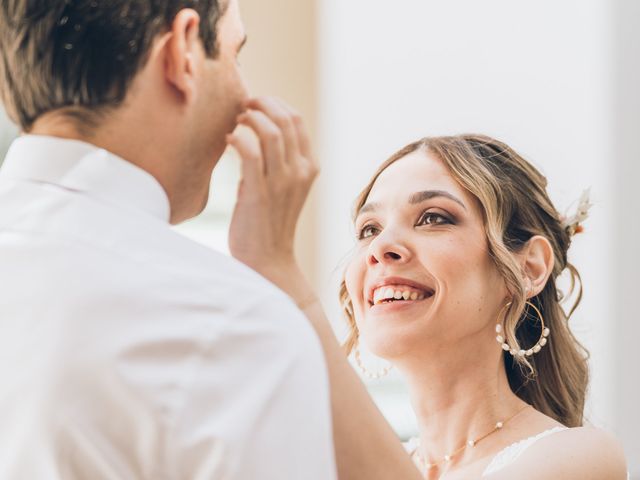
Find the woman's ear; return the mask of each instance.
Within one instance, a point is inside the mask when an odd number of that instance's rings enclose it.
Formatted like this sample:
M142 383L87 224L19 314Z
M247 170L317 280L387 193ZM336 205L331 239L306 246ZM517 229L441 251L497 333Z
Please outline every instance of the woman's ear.
M540 235L535 235L524 246L519 254L522 271L523 272L526 292L526 297L530 298L539 294L543 289L554 268L554 258L553 249L548 239Z
M200 15L193 9L182 9L174 18L165 47L165 74L167 80L188 103L193 101L197 93L197 79L198 63L203 55L199 33Z

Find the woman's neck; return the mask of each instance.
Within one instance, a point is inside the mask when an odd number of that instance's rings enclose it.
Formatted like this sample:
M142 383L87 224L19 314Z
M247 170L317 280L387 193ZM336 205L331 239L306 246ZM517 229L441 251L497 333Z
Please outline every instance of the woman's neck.
M476 440L494 430L498 421L504 422L527 405L510 390L503 363L501 352L495 351L477 352L470 354L432 352L425 358L416 358L396 364L409 385L411 401L417 418L420 435L420 457L429 463L439 462L471 440ZM474 447L464 449L452 458L451 465L468 463L489 453L496 434L492 433Z

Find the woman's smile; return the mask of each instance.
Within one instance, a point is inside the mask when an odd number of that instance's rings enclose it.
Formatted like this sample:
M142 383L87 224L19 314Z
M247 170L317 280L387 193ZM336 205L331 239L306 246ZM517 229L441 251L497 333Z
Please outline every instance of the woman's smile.
M425 296L419 296L413 300L412 298L406 299L403 298L399 299L392 299L382 300L376 304L370 306L367 314L382 315L386 315L391 313L407 311L413 308L419 307L423 307L427 305L431 305L434 295L432 294Z

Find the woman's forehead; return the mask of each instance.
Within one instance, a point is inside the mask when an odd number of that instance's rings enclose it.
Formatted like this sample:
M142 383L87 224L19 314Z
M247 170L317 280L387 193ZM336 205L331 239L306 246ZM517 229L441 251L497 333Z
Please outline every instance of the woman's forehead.
M367 201L382 202L386 199L390 199L402 194L407 197L415 192L427 190L442 190L462 196L467 193L452 176L443 162L437 157L431 153L423 150L418 150L407 155L388 166L377 178L368 196Z

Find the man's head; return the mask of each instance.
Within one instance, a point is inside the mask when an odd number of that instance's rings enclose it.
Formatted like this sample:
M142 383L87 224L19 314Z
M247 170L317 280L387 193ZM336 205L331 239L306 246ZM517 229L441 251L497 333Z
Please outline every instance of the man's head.
M197 214L206 203L210 174L225 146L224 135L232 130L246 96L246 88L235 59L245 38L236 0L4 0L0 6L0 97L9 116L26 132L59 134L94 141L150 171L163 184L172 204L172 218L176 209L184 211L171 220L178 221Z

